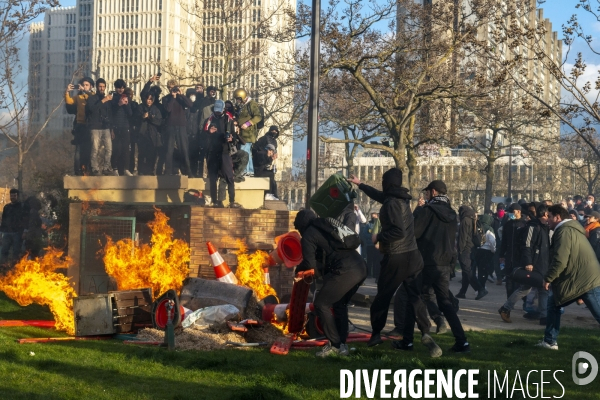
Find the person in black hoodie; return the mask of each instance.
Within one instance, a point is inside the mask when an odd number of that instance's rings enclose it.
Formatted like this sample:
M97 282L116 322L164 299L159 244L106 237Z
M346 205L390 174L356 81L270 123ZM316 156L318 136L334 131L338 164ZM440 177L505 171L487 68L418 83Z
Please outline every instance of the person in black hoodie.
M538 272L544 277L548 271L550 259L550 242L548 222L548 207L542 203L538 203L536 211L536 217L531 219L519 233L517 245L519 246L519 259L515 261L514 267ZM521 284L510 296L504 304L498 311L502 319L506 322L511 323L510 313L517 302L529 294L533 286ZM524 314L526 318L531 319L540 318L540 325L546 325L548 293L549 292L542 287L537 288L539 296L539 313L534 313L531 315Z
M100 175L101 172L105 175L114 175L111 165L112 145L112 139L115 133L111 131L112 125L112 106L111 108L112 95L106 95L106 81L100 77L96 82L97 93L89 97L85 106L87 122L87 125L90 131L92 141L91 158L92 175ZM99 153L101 145L105 147L105 151L103 159L99 161Z
M415 320L422 335L421 342L429 348L431 357L438 357L442 355L442 351L429 334L431 327L427 314L426 307L420 296L423 265L423 259L418 249L415 237L413 216L409 204L411 197L407 189L402 187L402 171L396 167L384 172L382 179L383 192L363 183L356 177L351 175L348 181L357 185L367 196L382 204L380 212L381 231L376 237L373 243L379 243L379 249L384 255L381 265L381 271L377 286L378 291L370 310L371 315L372 335L368 343L369 348L382 343L381 332L385 326L391 299L398 288L402 284L406 285L408 296L408 303L406 309L405 324L402 341L394 341L393 346L400 350L413 350L414 326Z
M221 100L216 100L214 107L214 112L205 123L208 131L209 143L207 165L209 180L210 195L214 207L222 208L224 198L219 198L217 188L217 184L219 177L225 179L228 187L230 206L232 208L239 208L242 206L235 202L235 187L233 173L233 162L231 158L231 150L230 145L233 141L233 135L234 129L233 120L228 114L224 112L224 102Z
M424 288L431 287L433 288L439 309L445 316L455 337L455 344L451 350L457 352L467 352L471 350L461 323L453 306L449 289L450 272L454 267L457 259L455 241L458 220L456 212L451 208L450 199L446 196L447 190L445 183L440 180L434 180L424 190L427 203L422 207L418 207L415 211L415 237L424 262L423 278ZM442 325L436 319L436 325Z
M133 176L128 169L130 150L131 134L130 119L133 114L129 97L125 94L126 84L123 79L117 79L114 83L115 93L111 102L112 112L112 126L114 134L113 145L113 149L111 157L111 164L114 172L119 171L114 175L125 176Z
M173 167L173 155L176 145L182 160L184 169L182 172L183 175L189 174L191 170L189 155L189 146L187 132L187 122L185 108L192 108L192 103L189 98L183 95L175 80L170 80L167 85L169 89L169 94L163 97L162 102L167 115L164 115L167 140L167 144L165 158L165 175L175 175L177 171Z
M296 268L296 273L313 269L318 270L323 278L323 284L314 301L315 311L323 327L323 331L329 342L321 351L317 352L316 356L323 357L334 355L350 355L346 342L348 334L348 303L365 279L367 274L365 262L355 249L345 249L340 246L336 245L337 241L331 235L332 226L328 221L322 218L317 218L313 211L304 209L300 211L295 218L294 225L302 236L301 240L303 260ZM319 262L324 259L324 265Z
M508 220L504 225L502 232L502 240L499 252L499 259L500 263L504 263L505 267L503 271L506 281L506 287L507 299L514 292L515 288L511 279L513 270L518 261L514 258L518 251L518 236L519 230L525 226L525 222L522 218L522 207L517 203L513 203L508 209Z
M468 206L464 205L459 208L460 224L458 235L458 259L461 266L462 274L462 286L455 298L464 299L470 283L474 290L478 292L476 299L477 301L488 293L481 285L473 274L471 268L474 245L473 238L475 232L476 216L474 210Z
M163 120L161 112L154 103L154 94L148 94L143 103L138 107L137 112L140 123L138 142L139 149L138 158L138 175L155 175L155 166L157 159L159 150L163 144L161 135L159 130Z

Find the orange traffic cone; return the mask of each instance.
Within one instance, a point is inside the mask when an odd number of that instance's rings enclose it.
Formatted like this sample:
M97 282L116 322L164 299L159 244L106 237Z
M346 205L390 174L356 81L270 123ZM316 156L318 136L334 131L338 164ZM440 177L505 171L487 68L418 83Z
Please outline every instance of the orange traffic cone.
M283 264L288 268L292 268L300 264L303 259L302 255L301 238L298 232L292 231L275 238L277 248L271 252L267 261L269 266L273 266Z
M267 266L263 267L263 283L269 285L270 285L270 277L269 268L270 267Z
M218 281L223 282L234 284L238 284L237 278L235 276L232 272L227 264L211 242L207 242L208 249L210 258L214 269L215 275Z

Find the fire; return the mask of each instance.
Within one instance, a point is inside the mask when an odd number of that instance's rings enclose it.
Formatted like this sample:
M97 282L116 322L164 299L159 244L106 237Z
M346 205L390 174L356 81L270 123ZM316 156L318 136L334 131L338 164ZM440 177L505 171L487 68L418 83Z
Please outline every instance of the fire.
M173 239L173 229L168 224L169 219L160 209L155 209L155 219L147 224L152 232L151 245L145 244L138 245L130 239L125 239L114 242L108 236L103 258L106 272L116 280L118 290L127 290L151 287L156 298L170 289L174 289L179 293L183 285L183 281L189 274L188 264L190 260L190 248L186 242L178 239Z
M236 277L240 285L249 287L254 291L258 299L262 299L270 295L276 296L276 291L268 284L264 283L263 267L267 262L268 255L266 252L258 250L251 255L247 254L248 249L246 243L240 239L236 239L235 243L238 249L235 253L237 257L237 262Z
M67 277L55 270L62 269L67 269L72 260L68 257L63 257L63 252L53 248L47 248L43 257L29 260L24 256L7 275L0 278L0 288L7 296L16 301L22 306L27 306L33 303L44 305L48 305L54 317L56 330L66 331L70 335L74 335L73 298L77 296Z

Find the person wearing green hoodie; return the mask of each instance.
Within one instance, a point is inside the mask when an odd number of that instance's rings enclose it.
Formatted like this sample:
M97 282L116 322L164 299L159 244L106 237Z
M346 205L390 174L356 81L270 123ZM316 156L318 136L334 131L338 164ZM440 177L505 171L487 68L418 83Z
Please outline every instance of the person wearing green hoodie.
M544 339L537 345L547 349L558 350L557 339L560 331L561 307L565 307L581 299L586 305L596 320L600 323L600 265L580 223L569 218L568 211L559 205L554 205L548 208L548 225L554 232L550 249L550 265L545 276L544 289L552 288L552 293L548 299L547 320Z

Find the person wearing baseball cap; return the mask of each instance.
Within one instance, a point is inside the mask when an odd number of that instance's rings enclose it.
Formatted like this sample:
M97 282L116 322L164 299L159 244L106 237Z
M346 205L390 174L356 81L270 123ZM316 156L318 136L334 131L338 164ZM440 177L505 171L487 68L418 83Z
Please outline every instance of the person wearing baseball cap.
M424 263L422 296L427 298L431 287L435 293L438 307L446 318L455 338L455 344L450 350L454 352L470 352L470 346L467 340L464 330L453 306L452 297L449 287L450 273L453 269L457 259L456 248L454 244L457 230L458 218L456 212L452 209L450 200L447 196L447 186L442 180L434 180L427 187L423 189L426 202L424 206L415 209L414 216L415 235L418 248L423 258ZM442 315L436 315L433 319L437 326L437 332L441 331L446 327Z

